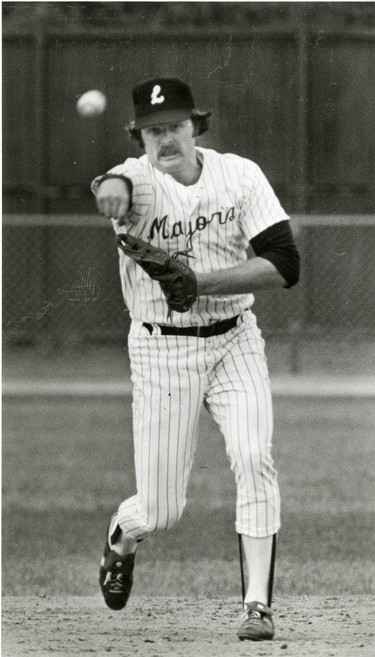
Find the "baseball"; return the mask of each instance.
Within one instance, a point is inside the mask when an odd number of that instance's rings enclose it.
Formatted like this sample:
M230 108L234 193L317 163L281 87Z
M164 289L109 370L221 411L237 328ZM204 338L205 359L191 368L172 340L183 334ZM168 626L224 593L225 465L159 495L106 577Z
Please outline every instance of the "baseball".
M107 102L106 96L102 92L98 90L90 90L80 96L77 102L77 111L82 117L89 118L97 117L103 114L106 108Z

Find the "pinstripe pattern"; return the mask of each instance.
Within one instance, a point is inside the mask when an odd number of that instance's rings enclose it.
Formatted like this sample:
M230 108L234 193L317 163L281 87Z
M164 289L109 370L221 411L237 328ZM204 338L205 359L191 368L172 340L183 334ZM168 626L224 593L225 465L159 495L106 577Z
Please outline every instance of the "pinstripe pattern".
M239 533L261 537L276 533L280 525L280 506L277 476L271 457L272 427L271 396L262 340L253 313L247 310L238 326L223 335L205 339L150 334L139 322L134 322L129 335L129 350L131 358L134 389L133 413L137 493L119 506L118 519L122 530L133 538L139 538L150 532L169 528L180 518L186 501L186 490L196 448L199 415L203 403L220 427L225 439L227 452L237 484L236 528Z
M171 176L155 169L144 154L140 159L130 158L121 165L115 167L110 171L128 176L133 182L133 204L127 218L126 229L137 237L141 237L170 252L186 250L192 257L186 261L196 272L205 273L217 269L225 269L241 263L247 258L246 251L249 240L271 225L288 218L263 173L253 161L231 154L220 154L213 150L197 148L204 164L198 183L190 186L183 186ZM153 281L138 267L120 251L120 272L124 298L132 318L152 323L170 324L167 305L157 282ZM182 314L173 313L173 323L177 326L203 325L237 315L253 304L254 298L252 294L201 296L190 310Z
M170 528L180 517L186 502L186 489L196 447L198 420L203 401L204 379L203 363L199 362L198 353L191 349L191 339L183 337L150 336L145 328L138 326L138 334L133 324L129 340L129 351L131 358L134 389L133 418L135 449L135 465L137 484L137 495L127 500L120 506L118 516L120 525L128 535L137 538L151 531Z
M238 533L255 537L263 537L276 534L280 525L280 504L277 477L271 454L273 425L271 396L263 342L251 309L254 299L252 294L200 296L189 311L171 316L176 327L204 325L241 315L238 325L223 335L205 339L179 336L162 336L157 324L170 324L167 305L158 284L120 250L120 272L123 295L132 319L128 342L134 387L133 418L137 493L119 506L118 521L124 533L133 538L140 538L153 531L169 529L181 517L186 501L186 491L197 442L198 422L202 406L206 406L223 433L229 460L237 482L236 527ZM212 150L199 148L196 153L202 160L202 172L196 184L185 186L153 167L145 155L138 159L130 159L110 171L131 177L133 185L133 203L126 220L126 230L170 252L187 251L192 257L187 262L196 271L202 273L230 268L246 260L248 241L273 224L288 218L263 173L254 162L232 154L220 154ZM153 324L154 330L151 336L142 322Z

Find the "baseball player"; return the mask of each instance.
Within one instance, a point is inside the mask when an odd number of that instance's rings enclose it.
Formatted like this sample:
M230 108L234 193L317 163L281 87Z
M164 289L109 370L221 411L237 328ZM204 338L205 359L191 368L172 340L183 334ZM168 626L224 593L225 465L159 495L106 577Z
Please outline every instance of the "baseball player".
M273 422L270 388L263 341L252 309L255 291L271 287L291 288L299 279L299 257L287 217L260 167L249 159L196 146L196 138L208 129L211 111L197 111L190 87L179 79L158 77L140 82L133 90L135 117L128 130L144 152L139 158L129 158L92 182L99 212L110 219L118 236L120 275L124 299L131 318L128 345L132 370L134 451L137 493L121 503L110 520L99 578L104 600L112 610L125 607L132 587L135 555L140 542L151 533L170 528L180 519L186 502L186 491L197 443L198 419L204 404L224 434L228 456L237 484L236 527L247 570L247 587L243 589L244 615L238 634L239 640L268 640L275 636L271 606L276 537L280 524L280 504L278 483L271 453ZM248 259L246 249L251 244L255 257Z

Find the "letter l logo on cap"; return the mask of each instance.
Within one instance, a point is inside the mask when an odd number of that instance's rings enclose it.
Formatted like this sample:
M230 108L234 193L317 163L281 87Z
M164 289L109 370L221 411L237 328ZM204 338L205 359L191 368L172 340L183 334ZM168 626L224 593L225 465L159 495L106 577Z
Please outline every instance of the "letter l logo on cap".
M155 85L153 88L151 96L151 103L152 105L159 104L164 102L165 98L164 96L159 96L161 89L160 85Z

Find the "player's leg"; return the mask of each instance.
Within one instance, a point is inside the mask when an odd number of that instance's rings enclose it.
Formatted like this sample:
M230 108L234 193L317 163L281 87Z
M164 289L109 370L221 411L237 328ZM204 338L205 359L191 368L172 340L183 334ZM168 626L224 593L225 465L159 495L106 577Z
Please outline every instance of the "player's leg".
M137 493L122 503L118 510L118 523L123 533L129 538L137 540L152 532L171 528L181 517L186 501L186 490L196 448L198 423L203 397L203 384L194 339L183 337L152 335L132 336L129 345L132 361L132 377L134 386L133 411L134 452Z
M260 538L274 535L278 531L280 524L280 503L277 473L274 467L272 453L273 417L271 395L266 362L260 344L256 353L257 343L252 340L248 343L245 335L238 334L235 338L232 345L226 349L222 360L216 365L211 382L209 393L206 398L206 403L212 415L219 425L226 441L226 448L236 480L237 487L236 528L239 534Z
M270 537L260 538L255 538L239 534L241 574L244 605L243 620L237 634L240 640L251 640L255 641L272 639L274 635L273 612L271 608L276 550L276 534ZM253 567L249 568L249 585L246 594L243 556L245 552L247 565L253 564ZM269 573L267 581L264 577L265 572ZM268 599L267 604L259 601Z
M186 502L186 490L197 442L197 428L203 396L203 386L198 357L194 349L194 339L144 335L139 336L129 335L129 350L132 360L132 377L134 385L133 414L134 452L137 492L121 504L112 520L107 541L113 586L110 579L111 593L105 592L102 584L102 590L107 604L113 608L118 608L116 600L122 597L126 601L129 596L132 580L121 572L121 561L131 559L134 564L134 554L138 541L143 539L147 534L172 527L181 516ZM107 576L105 563L101 575L103 583ZM125 584L122 588L118 578L119 574ZM116 594L116 585L121 589L120 596ZM119 566L116 572L116 562Z
M280 505L278 484L271 453L273 425L272 406L267 367L263 351L263 342L252 322L248 328L238 327L232 333L230 344L223 345L223 358L216 366L207 401L209 409L221 428L225 438L227 451L236 478L237 488L236 530L242 536L248 579L245 600L247 605L257 602L269 611L269 591L272 572L273 542L280 525ZM264 633L258 632L256 638L273 638L272 620L270 626ZM268 623L268 616L263 615L262 624L265 617ZM248 636L239 638L254 638Z
M272 602L273 582L274 571L276 552L276 534L262 538L256 538L249 536L239 534L240 557L241 565L241 576L243 580L243 599L245 604L249 604L253 600L267 601L267 605L271 606ZM259 564L258 569L253 571L251 581L249 581L247 590L245 586L244 560L246 564L254 563ZM269 572L268 581L262 576L265 571Z

